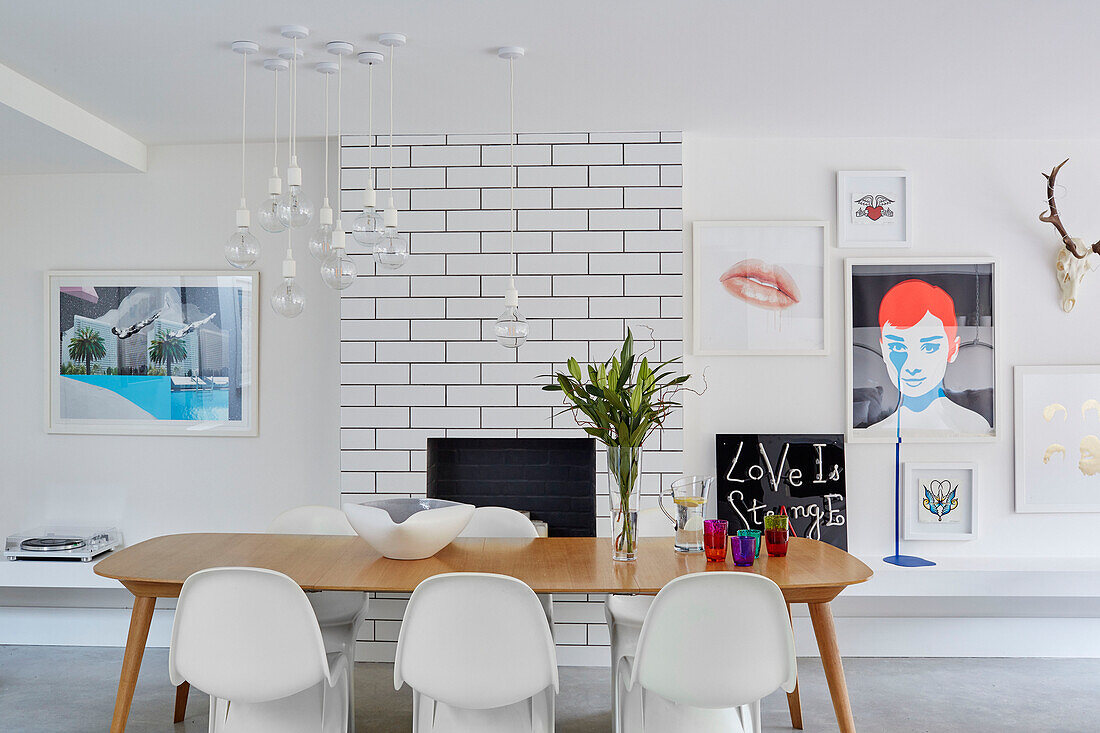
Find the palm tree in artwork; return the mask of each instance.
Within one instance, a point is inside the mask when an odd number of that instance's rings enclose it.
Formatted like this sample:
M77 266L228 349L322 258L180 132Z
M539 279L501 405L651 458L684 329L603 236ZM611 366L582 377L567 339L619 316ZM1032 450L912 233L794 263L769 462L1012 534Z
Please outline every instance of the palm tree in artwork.
M106 351L104 340L102 336L91 328L83 328L78 330L71 340L68 348L69 358L76 361L84 361L86 374L90 376L92 362L97 361L105 357Z
M183 338L165 330L158 329L153 339L149 341L148 354L149 358L154 364L165 364L165 374L171 377L171 367L173 363L186 359L187 355L186 345Z

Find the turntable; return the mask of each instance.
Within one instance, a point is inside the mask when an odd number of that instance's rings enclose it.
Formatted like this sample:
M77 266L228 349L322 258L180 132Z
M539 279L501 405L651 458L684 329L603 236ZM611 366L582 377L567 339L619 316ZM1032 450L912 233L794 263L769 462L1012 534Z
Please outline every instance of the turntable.
M63 526L46 526L9 536L6 540L4 554L8 560L30 559L35 560L77 560L88 562L99 555L121 545L122 541L121 535L117 528L98 528Z

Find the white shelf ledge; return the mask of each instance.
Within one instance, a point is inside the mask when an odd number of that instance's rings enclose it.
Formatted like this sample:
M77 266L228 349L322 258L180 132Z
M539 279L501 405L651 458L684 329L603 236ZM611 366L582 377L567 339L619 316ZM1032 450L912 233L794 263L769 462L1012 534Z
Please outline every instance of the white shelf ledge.
M861 556L861 560L874 571L874 576L867 582L845 590L846 595L893 597L921 596L982 597L1100 597L1100 558L1053 558L1045 557L1011 558L976 557L927 558L938 563L934 567L904 568L884 563L881 558Z
M110 556L108 552L89 562L54 560L14 560L0 559L0 587L37 588L105 588L118 589L123 587L118 581L99 576L94 573L93 568L98 561Z

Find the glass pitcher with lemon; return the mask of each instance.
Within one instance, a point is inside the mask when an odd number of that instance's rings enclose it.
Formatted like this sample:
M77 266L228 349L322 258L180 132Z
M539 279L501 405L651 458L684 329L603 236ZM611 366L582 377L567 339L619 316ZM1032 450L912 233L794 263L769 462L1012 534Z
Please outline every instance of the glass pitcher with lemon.
M675 507L675 516L665 508L665 490L659 496L659 504L662 511L675 525L675 548L677 552L694 553L703 552L704 510L714 478L713 476L687 475L673 481L668 491L672 496L672 500Z

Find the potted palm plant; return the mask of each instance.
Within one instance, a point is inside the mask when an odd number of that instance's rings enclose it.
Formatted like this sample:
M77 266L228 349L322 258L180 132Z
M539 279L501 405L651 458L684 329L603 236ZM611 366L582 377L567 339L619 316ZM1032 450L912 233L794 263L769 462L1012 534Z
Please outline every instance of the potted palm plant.
M575 358L568 359L567 372L553 374L554 383L544 386L543 390L563 393L567 406L559 415L571 412L580 427L607 447L614 560L634 561L637 541L637 518L643 445L648 436L662 427L669 414L681 405L677 397L691 375L681 375L674 366L681 359L675 358L652 365L644 355L636 360L632 334L629 330L618 354L600 364L588 364L584 370Z

